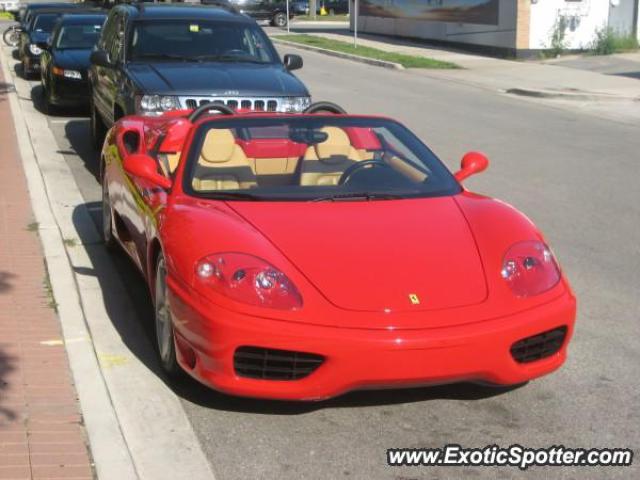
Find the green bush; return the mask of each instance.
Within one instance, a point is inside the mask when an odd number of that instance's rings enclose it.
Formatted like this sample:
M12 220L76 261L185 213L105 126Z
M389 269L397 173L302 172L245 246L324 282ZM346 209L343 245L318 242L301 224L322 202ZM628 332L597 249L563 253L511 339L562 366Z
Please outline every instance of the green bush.
M550 49L548 50L548 54L553 57L557 57L564 53L567 47L566 32L568 25L568 18L560 14L557 18L552 31Z
M590 48L590 52L595 55L609 55L614 53L635 50L639 48L638 39L632 35L626 34L622 34L608 27L597 30L595 38Z
M3 11L1 12L0 13L0 20L14 20L14 16L12 13Z

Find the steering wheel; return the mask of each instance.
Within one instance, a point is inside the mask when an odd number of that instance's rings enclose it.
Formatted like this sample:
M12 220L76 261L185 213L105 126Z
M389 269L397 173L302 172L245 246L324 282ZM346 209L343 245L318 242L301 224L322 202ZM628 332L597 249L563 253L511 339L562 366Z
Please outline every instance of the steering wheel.
M206 113L210 111L217 111L225 115L232 115L236 112L231 108L224 104L218 103L208 103L201 106L192 111L187 118L192 123L196 121L199 117Z
M353 174L364 168L384 168L391 169L392 167L383 161L379 160L372 159L358 162L352 165L345 170L342 174L338 182L338 185L342 185L349 182Z
M312 104L301 113L307 114L311 114L321 112L325 112L337 114L346 114L346 112L343 108L336 104L332 102L325 101L321 101Z

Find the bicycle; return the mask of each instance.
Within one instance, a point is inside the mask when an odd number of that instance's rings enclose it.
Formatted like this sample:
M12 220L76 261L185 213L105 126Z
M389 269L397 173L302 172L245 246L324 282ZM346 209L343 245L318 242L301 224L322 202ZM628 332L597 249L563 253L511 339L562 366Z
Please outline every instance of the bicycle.
M11 47L15 47L19 44L21 29L19 25L13 25L6 29L3 35L3 39L6 44Z

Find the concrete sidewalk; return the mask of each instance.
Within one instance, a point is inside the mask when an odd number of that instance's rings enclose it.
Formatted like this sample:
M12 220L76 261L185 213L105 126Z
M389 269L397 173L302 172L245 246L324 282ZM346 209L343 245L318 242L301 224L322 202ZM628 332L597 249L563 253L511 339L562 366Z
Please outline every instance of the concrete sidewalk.
M559 65L507 60L466 53L430 46L413 41L368 34L360 34L358 44L387 51L412 55L429 57L438 60L454 63L463 68L456 70L412 70L417 73L471 84L496 91L519 93L531 93L535 96L544 97L583 100L640 100L640 83L637 79L604 75L598 72L564 67ZM336 29L323 31L322 29L307 30L293 28L293 33L306 33L336 40L351 42L354 34L347 29Z
M82 419L53 297L50 291L43 253L31 206L19 152L7 94L12 87L6 83L0 71L0 195L0 479L48 479L59 478L90 479L94 477Z

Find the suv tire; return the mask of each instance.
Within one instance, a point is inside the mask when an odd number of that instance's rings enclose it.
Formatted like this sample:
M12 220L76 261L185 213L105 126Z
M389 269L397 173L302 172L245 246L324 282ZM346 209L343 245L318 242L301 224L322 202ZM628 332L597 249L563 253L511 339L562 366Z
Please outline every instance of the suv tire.
M287 18L286 13L281 12L277 12L273 17L271 21L272 26L281 27L285 27L287 23Z
M102 147L107 130L98 111L97 110L92 100L90 100L90 125L92 145L96 151L100 151Z

